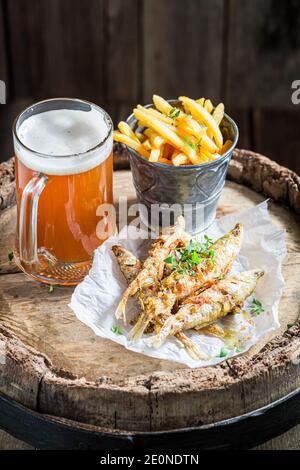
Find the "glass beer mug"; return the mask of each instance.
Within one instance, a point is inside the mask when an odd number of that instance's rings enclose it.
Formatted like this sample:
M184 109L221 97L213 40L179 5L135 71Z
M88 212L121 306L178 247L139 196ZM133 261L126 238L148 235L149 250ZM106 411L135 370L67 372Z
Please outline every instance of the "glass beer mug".
M16 168L17 224L15 251L15 259L20 268L31 277L43 282L68 285L77 284L89 271L93 252L114 230L108 207L113 204L112 187L112 122L108 114L101 108L93 104L81 100L64 98L47 100L29 107L18 116L14 124L13 131Z

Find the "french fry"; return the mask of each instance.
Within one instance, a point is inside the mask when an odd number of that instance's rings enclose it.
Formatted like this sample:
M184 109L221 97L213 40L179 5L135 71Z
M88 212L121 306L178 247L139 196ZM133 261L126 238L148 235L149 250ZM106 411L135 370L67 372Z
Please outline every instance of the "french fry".
M205 163L216 159L228 151L233 145L226 128L223 128L221 134L220 125L224 116L224 104L220 103L214 108L210 99L201 98L194 100L185 96L178 97L182 104L173 106L159 95L153 95L153 102L155 107L144 107L139 104L133 111L137 121L138 129L134 132L126 122L122 121L118 124L119 131L114 131L114 140L124 143L154 163L162 163L175 166Z
M171 145L167 143L165 143L162 150L162 157L166 158L170 158L173 155L174 151L174 147ZM178 154L180 152L176 150L175 150Z
M146 108L140 105L136 105L138 109L145 110L150 114L164 122L168 124L173 125L173 121L172 118L169 117L156 110L152 108Z
M161 157L160 157L158 162L161 163L169 165L172 165L172 162L168 159Z
M138 143L139 141L139 140L135 133L134 133L130 127L126 122L122 121L120 121L118 125L118 130L119 128L120 132L137 141Z
M224 113L224 104L220 102L213 112L213 117L216 122L218 126L220 126L222 119L223 121Z
M152 149L150 153L149 161L152 162L158 162L158 161L160 157L160 153L161 153L160 149Z
M145 134L140 132L137 132L135 133L141 143L143 143L146 139L146 138Z
M200 152L201 157L205 158L207 161L211 160L215 160L217 154L213 154L207 150L203 148L202 148Z
M213 140L213 135L211 131L212 130L208 130L207 132L207 136L212 140Z
M144 144L142 144L144 148L148 151L151 151L152 149L152 147L149 139L147 139L142 143Z
M204 106L205 100L205 98L199 98L201 99L197 99L196 102L202 106Z
M156 118L146 113L140 109L134 108L134 114L137 119L143 122L146 127L149 127L154 130L162 136L166 142L171 143L172 145L180 150L189 157L190 161L193 163L197 161L197 157L196 152L193 148L188 145L172 130L167 125Z
M150 108L146 108L139 105L139 108L136 109L138 109L146 114L151 117L156 117L150 110ZM176 129L174 125L173 121L171 118L171 123L167 123L162 120L157 118L157 119L165 124L165 126L169 127L169 129L175 132L176 132ZM142 127L144 127L144 125L140 120L139 122ZM159 114L161 114L160 112Z
M189 160L187 156L182 153L178 153L177 155L172 156L172 162L174 166L187 165L189 164Z
M202 126L196 121L192 118L185 116L185 117L178 119L177 132L178 132L182 135L192 135L199 139L204 135L206 131L206 127Z
M171 105L163 98L157 95L153 95L153 102L156 108L162 113L168 116L169 114L172 110L173 109Z
M220 154L221 152L221 155L225 154L231 147L233 144L233 142L232 141L228 139L224 144L222 148Z
M201 138L200 145L208 151L212 153L214 153L218 151L219 149L212 139L209 138L208 135L204 134Z
M200 105L195 101L185 96L179 98L182 102L186 104L188 108L192 115L197 121L204 122L212 133L216 142L217 146L221 149L223 145L223 137L221 132L216 122L213 117L205 108Z
M211 101L212 100L206 99L204 105L205 109L211 114L213 110L213 105Z
M142 144L122 133L117 131L113 131L113 137L115 141L120 142L130 147L140 154L146 158L149 158L150 155L148 151L144 148Z
M152 147L159 149L162 145L166 143L164 139L156 132L151 129L146 129L144 132L145 135L147 135L150 141Z

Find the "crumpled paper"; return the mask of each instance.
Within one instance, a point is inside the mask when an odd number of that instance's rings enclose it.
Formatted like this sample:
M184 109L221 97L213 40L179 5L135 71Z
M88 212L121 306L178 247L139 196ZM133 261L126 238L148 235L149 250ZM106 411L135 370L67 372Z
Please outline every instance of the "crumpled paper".
M139 237L138 228L128 226L121 230L118 236L111 237L95 251L93 264L89 274L76 288L72 296L70 306L79 320L91 328L96 335L112 340L135 352L161 359L172 360L186 365L192 368L213 365L246 351L266 334L279 328L278 305L283 291L284 285L281 269L282 262L286 253L285 240L285 230L276 228L270 220L266 201L246 211L222 217L214 222L205 232L214 240L223 235L239 221L244 225L244 236L241 251L234 264L231 272L235 273L251 269L263 269L266 273L260 280L254 294L245 304L244 310L240 313L228 316L216 322L224 329L225 337L221 338L190 331L185 333L195 342L199 351L206 356L205 360L193 360L176 338L169 338L158 350L147 347L146 340L150 335L144 335L136 344L126 338L132 325L125 325L122 320L116 320L115 311L127 284L120 270L116 259L111 249L112 245L119 244L130 250L141 259L145 259L149 245L154 240L146 240ZM253 297L258 298L263 306L264 312L256 316L251 313L250 307ZM129 319L136 315L140 308L134 299L128 299L127 312ZM122 334L112 332L118 326ZM204 234L197 237L200 241Z

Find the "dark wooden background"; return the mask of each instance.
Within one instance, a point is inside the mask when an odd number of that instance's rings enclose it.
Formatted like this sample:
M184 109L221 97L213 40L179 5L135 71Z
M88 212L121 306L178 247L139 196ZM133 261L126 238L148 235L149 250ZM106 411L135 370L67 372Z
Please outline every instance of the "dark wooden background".
M184 94L197 98L202 96L211 97L214 103L222 99L228 111L239 123L241 134L239 146L256 150L300 172L300 107L291 103L291 83L300 77L300 0L0 0L0 79L5 80L8 92L7 105L0 105L0 160L6 160L12 153L10 128L13 118L25 106L37 100L58 96L74 96L94 101L108 110L115 122L127 116L130 110L137 102L147 103L154 92L169 98Z

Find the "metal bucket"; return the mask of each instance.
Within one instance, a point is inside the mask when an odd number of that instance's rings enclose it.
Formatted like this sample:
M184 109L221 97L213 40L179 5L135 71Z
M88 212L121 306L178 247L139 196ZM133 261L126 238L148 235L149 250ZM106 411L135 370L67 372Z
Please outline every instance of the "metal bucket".
M192 234L198 233L205 230L214 220L219 197L224 186L230 158L238 140L238 128L236 124L229 116L225 114L221 126L222 134L233 141L232 147L221 157L213 161L197 165L172 166L166 164L150 162L128 146L129 159L138 200L140 204L140 216L144 224L154 230L159 226L172 225L177 216L181 213L185 216L187 230ZM128 117L127 122L133 130L137 130L137 121L133 114ZM170 105L179 107L181 104L179 100L169 100ZM145 107L153 107L152 104Z

